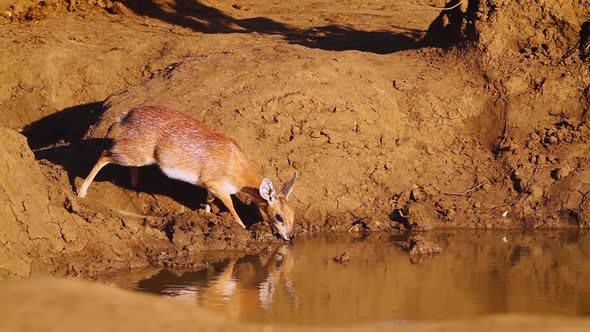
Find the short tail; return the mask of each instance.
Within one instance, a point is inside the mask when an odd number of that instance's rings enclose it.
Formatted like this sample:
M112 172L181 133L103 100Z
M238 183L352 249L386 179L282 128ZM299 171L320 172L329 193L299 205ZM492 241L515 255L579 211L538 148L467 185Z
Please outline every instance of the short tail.
M127 110L120 113L116 119L115 124L121 123L126 116L127 118L127 116L131 110L133 110L133 108L131 109L127 109Z
M107 133L107 137L114 137L111 135L115 134L115 131L119 126L128 117L129 113L136 109L141 107L137 107L135 108L131 108L126 110L122 112L116 117L114 122L113 122L109 128Z

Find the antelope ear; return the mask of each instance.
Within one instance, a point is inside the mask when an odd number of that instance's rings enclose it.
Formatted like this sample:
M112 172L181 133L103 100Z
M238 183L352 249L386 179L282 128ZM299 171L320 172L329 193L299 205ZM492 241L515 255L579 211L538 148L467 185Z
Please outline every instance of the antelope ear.
M260 186L259 190L260 196L264 199L269 203L271 203L275 198L275 189L270 179L266 178L264 178Z
M289 195L291 194L294 188L295 181L299 175L299 171L295 171L295 172L291 178L287 181L279 193L279 195L283 196L288 200Z

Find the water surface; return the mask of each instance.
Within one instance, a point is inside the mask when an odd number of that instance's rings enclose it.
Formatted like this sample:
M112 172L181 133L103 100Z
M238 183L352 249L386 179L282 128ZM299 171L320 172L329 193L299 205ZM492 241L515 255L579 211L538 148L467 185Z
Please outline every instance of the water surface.
M249 321L295 324L322 324L339 325L375 321L405 321L450 319L501 313L523 313L573 315L590 315L590 234L563 232L503 232L463 231L450 233L428 233L424 236L444 248L442 253L431 258L413 259L393 245L396 235L372 234L366 238L347 235L320 236L295 239L293 244L278 247L264 254L230 258L213 263L206 270L185 272L160 271L126 284L134 289L176 298L221 312L233 317ZM338 264L331 258L346 251L350 256L349 264Z

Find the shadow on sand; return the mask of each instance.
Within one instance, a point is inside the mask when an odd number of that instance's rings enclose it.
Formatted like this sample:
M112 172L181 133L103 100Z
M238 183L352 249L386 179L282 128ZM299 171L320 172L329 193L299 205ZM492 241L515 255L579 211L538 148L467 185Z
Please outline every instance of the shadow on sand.
M169 2L170 6L165 9L157 1L149 0L130 0L123 3L138 15L154 18L168 23L188 28L194 31L213 34L226 33L256 33L270 35L281 35L288 43L301 45L312 48L335 51L355 50L381 54L386 54L419 47L416 41L423 31L398 27L406 32L402 33L396 33L389 31L364 31L341 25L328 25L304 29L300 29L263 17L237 19L216 8L191 0L178 0Z

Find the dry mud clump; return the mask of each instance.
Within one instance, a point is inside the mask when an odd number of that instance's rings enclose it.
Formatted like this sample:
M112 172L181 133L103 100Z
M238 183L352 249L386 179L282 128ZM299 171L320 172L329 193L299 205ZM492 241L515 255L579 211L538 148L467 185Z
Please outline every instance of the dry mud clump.
M442 252L442 248L437 244L431 240L426 240L423 235L415 234L409 236L406 240L398 241L394 241L394 245L395 245L402 250L408 253L411 262L414 264L420 263Z

